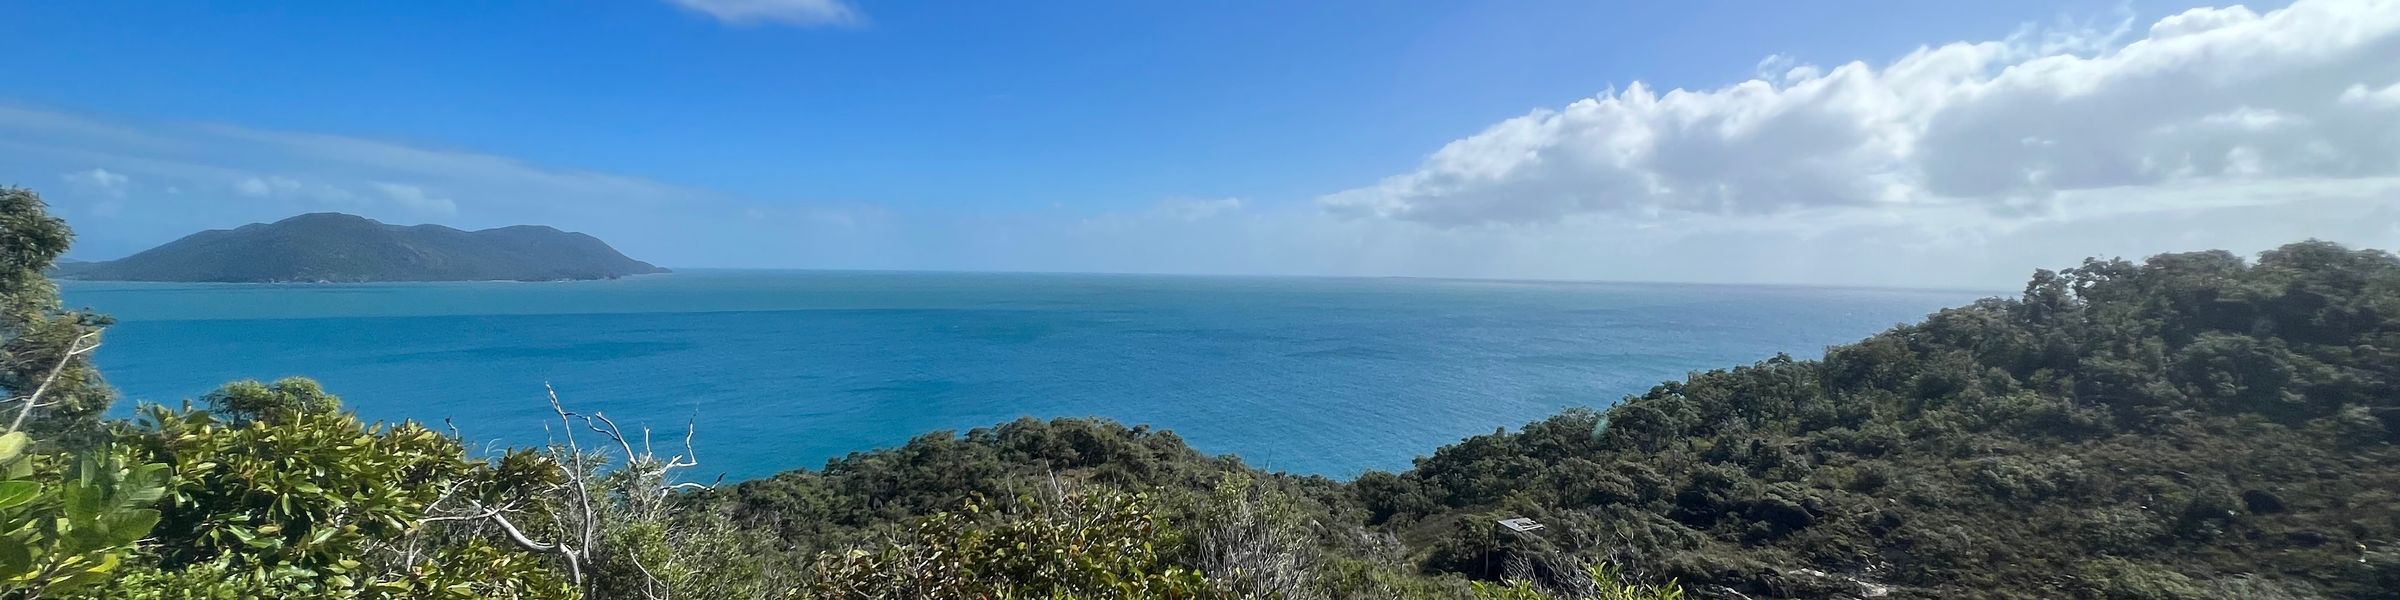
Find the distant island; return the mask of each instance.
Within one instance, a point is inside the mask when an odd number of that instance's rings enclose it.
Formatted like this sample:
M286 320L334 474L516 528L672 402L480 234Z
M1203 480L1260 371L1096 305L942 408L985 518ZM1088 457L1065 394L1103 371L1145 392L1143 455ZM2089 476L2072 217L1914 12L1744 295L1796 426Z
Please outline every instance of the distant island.
M203 231L115 261L63 263L56 268L60 277L90 280L185 282L352 282L509 280L518 281L586 280L668 272L662 268L626 256L593 236L533 224L469 231L437 225L394 226L359 216L337 213L313 213L233 229Z

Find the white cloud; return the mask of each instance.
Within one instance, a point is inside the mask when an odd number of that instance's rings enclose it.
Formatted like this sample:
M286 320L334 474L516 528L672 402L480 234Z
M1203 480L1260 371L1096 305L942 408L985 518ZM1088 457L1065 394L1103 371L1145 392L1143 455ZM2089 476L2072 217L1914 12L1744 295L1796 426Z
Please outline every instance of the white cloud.
M2372 91L2365 84L2355 84L2346 90L2338 97L2342 103L2366 107L2384 109L2400 108L2400 83L2395 83Z
M457 212L457 206L451 198L434 196L423 188L413 185L377 181L368 183L371 187L379 192L387 199L415 212L444 216L454 216Z
M0 179L87 171L94 164L107 165L106 172L168 193L130 195L117 204L84 206L92 216L121 215L104 226L79 228L78 253L98 258L119 256L202 229L282 219L296 213L333 210L397 222L435 222L469 228L535 223L585 232L608 239L627 252L656 258L682 246L658 239L652 226L660 217L703 209L728 200L720 193L631 176L548 166L517 158L330 134L258 129L226 124L124 120L0 104ZM85 200L61 194L68 207Z
M262 130L220 125L203 125L197 130L215 137L254 145L273 151L337 165L346 170L369 169L382 172L452 179L477 185L540 188L554 195L584 196L601 195L643 201L662 201L691 196L695 191L632 177L593 172L536 167L514 158L476 153L430 149L369 139L313 133Z
M802 26L854 24L862 19L857 10L842 0L667 0L674 5L708 15L726 23L739 24L776 23Z
M234 181L232 185L234 190L241 195L260 198L268 197L282 193L289 193L300 189L304 186L299 181L280 176L269 176L265 177L251 176Z
M1239 211L1244 204L1240 198L1217 198L1215 199L1173 199L1161 202L1153 209L1159 214L1171 218L1188 221L1204 219L1226 213Z
M436 222L470 228L537 222L591 233L646 261L699 266L1389 275L2017 288L2031 268L2072 266L2083 258L2220 248L2247 253L2310 237L2392 249L2400 238L2400 60L2394 0L2343 3L2305 0L2288 11L2198 10L2167 18L2033 29L1996 42L1936 44L1892 61L1818 66L1779 56L1757 64L1757 80L1710 90L1660 90L1644 83L1498 124L1443 148L1415 170L1325 198L1201 197L1115 205L1088 199L1033 208L1020 198L968 198L939 206L880 206L872 199L743 198L631 176L544 165L536 160L336 135L189 123L132 122L0 105L0 180L46 178L103 165L149 189L182 189L182 194L132 194L119 205L61 193L63 213L79 219L79 251L86 258L116 257L206 227L226 227L330 208L398 222Z
M2304 0L2263 15L2242 7L2199 9L2161 19L2129 43L2130 21L2109 31L2023 32L2002 41L1934 45L1881 65L1857 62L1822 69L1771 56L1758 70L1783 73L1712 90L1657 90L1646 83L1509 120L1443 147L1413 171L1318 199L1338 215L1388 218L1446 227L1557 222L1583 213L1653 221L1672 214L1773 215L1823 208L1876 211L1928 206L1975 207L1961 219L1980 220L2057 211L2070 192L2204 182L2301 179L2325 181L2400 175L2400 117L2360 108L2381 105L2400 67L2400 0ZM2086 193L2074 202L2112 202Z
M88 170L65 173L60 177L69 183L90 188L111 197L123 198L130 184L130 178L125 175L100 168L93 168Z
M357 189L341 184L309 182L279 175L241 177L231 182L230 187L238 195L251 198L297 200L347 209L372 208L378 201L399 208L414 216L454 217L458 214L458 206L452 198L435 194L419 185L375 180L355 183ZM362 194L358 188L371 192Z

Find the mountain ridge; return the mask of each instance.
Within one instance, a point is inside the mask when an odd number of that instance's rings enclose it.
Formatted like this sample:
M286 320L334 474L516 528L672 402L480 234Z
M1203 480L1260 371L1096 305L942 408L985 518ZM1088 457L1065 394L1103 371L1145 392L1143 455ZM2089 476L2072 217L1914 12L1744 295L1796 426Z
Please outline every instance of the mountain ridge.
M469 231L437 224L395 225L345 213L321 212L298 215L270 223L253 223L234 228L202 231L117 260L59 265L60 276L84 280L271 283L296 282L463 281L491 280L538 281L611 279L624 276L668 272L664 269L626 256L596 237L543 225L517 225Z

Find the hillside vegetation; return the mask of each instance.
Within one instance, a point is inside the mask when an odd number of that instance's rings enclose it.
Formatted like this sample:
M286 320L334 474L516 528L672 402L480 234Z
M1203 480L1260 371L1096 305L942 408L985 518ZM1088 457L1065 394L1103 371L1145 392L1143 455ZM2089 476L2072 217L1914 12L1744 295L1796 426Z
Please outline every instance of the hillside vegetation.
M137 281L213 282L327 282L504 280L535 281L608 278L664 272L661 268L626 257L595 237L542 226L515 226L466 232L438 225L397 226L340 213L311 213L269 223L200 232L115 261L58 265L61 275L85 279Z
M960 433L942 432L768 478L713 488L685 481L691 432L631 430L555 397L554 446L477 454L453 435L412 423L363 423L311 381L236 382L187 406L143 406L134 422L100 421L109 394L87 362L106 319L63 309L43 275L70 236L29 191L0 189L0 392L0 598L1426 598L1662 600L1676 598L1956 598L2239 599L2400 598L2400 258L2308 241L2245 259L2217 251L2037 272L2022 296L1947 310L1805 361L1783 356L1669 382L1603 410L1580 410L1440 448L1407 470L1344 481L1270 473L1195 452L1170 432L1089 419L1025 420ZM1546 527L1517 534L1495 521L1529 516Z
M2160 255L2142 263L2094 260L2064 272L2037 271L2020 299L1989 299L1829 351L1820 362L1780 358L1661 385L1602 413L1578 411L1442 448L1403 474L1369 474L1354 485L1374 524L1415 542L1428 569L1482 575L1483 551L1457 531L1475 515L1524 514L1548 521L1556 531L1536 546L1502 553L1585 555L1616 561L1648 579L1677 578L1704 594L1823 597L1882 589L1894 597L2083 598L2391 598L2400 589L2400 338L2400 264L2389 254L2309 241L2266 252L2253 264L2225 252Z

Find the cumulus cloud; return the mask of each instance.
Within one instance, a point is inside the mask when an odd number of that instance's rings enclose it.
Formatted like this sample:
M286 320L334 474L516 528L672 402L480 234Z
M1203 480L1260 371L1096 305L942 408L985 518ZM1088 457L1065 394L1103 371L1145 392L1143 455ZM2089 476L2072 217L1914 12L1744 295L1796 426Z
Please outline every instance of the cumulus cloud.
M856 9L842 0L667 0L672 4L693 11L705 14L724 22L734 24L776 23L801 26L855 24L862 19Z
M108 196L120 198L124 196L130 183L130 178L125 175L98 168L93 168L88 170L65 173L60 177L69 183L92 189Z
M2400 0L2305 0L2263 15L2241 6L2197 9L2158 20L2137 36L2127 26L2111 30L2023 31L2005 40L1932 45L1883 64L1855 62L1823 69L1780 56L1759 63L1762 77L1716 89L1660 91L1645 83L1505 121L1439 149L1413 171L1317 199L1335 215L1391 218L1445 227L1556 222L1585 213L1655 220L1667 214L1775 215L1830 208L1873 211L1928 207L1971 207L1992 214L2024 215L2058 210L2070 192L2205 182L2302 179L2330 182L2400 174ZM2110 202L2106 195L2074 194L2076 202Z

